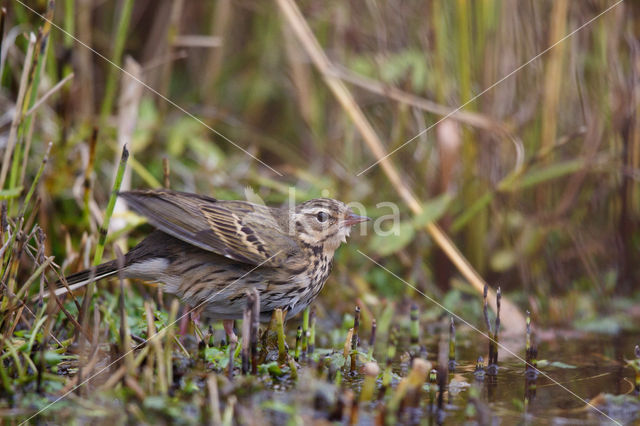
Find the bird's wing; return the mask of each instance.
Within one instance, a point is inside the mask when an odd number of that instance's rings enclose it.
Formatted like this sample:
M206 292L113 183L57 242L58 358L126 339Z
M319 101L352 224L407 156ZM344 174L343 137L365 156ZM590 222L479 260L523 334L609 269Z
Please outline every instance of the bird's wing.
M146 217L151 224L163 232L198 247L243 263L273 267L286 267L290 269L303 269L306 265L306 260L297 242L279 223L274 215L279 210L242 201L225 201L195 194L166 190L137 190L120 193L132 210Z

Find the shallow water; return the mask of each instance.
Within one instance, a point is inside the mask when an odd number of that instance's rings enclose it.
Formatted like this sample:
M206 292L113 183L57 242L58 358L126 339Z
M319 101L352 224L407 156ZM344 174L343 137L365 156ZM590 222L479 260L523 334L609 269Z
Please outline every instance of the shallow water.
M483 380L478 380L474 374L478 348L486 349L481 336L470 334L458 347L456 356L458 363L454 372L449 374L449 379L463 380L480 391L479 401L489 409L491 421L503 424L529 423L534 424L615 424L608 416L621 423L640 423L640 396L631 397L632 404L622 403L601 403L603 394L621 395L626 394L633 395L634 372L623 360L633 358L633 347L640 342L640 335L605 336L591 335L575 336L568 338L559 337L538 344L538 359L549 361L549 366L540 361L540 373L535 381L526 381L524 362L499 350L499 374L493 377L485 376ZM455 424L466 419L465 408L469 402L469 387L464 387L456 393L455 388L444 398L447 404L445 424ZM586 403L593 401L602 414ZM516 353L524 359L524 348Z
M633 394L634 371L623 360L633 358L633 347L640 342L640 335L603 336L593 335L573 336L569 338L558 337L538 344L538 358L559 365L545 365L541 360L537 379L527 383L523 362L500 351L498 375L478 380L474 374L476 357L480 354L486 359L486 342L470 333L460 337L456 355L458 362L455 371L449 373L449 384L454 380L454 384L445 395L445 412L442 424L459 424L465 422L472 424L575 424L585 425L615 424L614 420L623 424L640 424L640 396ZM420 424L438 424L436 416L431 415L429 395L425 390L421 396L420 407L402 417L402 422ZM274 399L286 404L294 403L306 389L298 383L297 397L287 392L265 393L260 399ZM479 414L469 417L467 407L470 403L470 389L471 385L479 391L478 403L485 416ZM375 423L375 403L361 407L358 423L363 425ZM362 374L352 375L346 373L342 382L358 396L362 384ZM630 401L606 402L602 394L622 395L627 393ZM408 370L408 361L394 363L394 371L399 373ZM299 412L314 417L326 417L326 413L304 409ZM588 405L591 400L602 413ZM524 358L524 348L517 353ZM283 419L280 414L271 420Z

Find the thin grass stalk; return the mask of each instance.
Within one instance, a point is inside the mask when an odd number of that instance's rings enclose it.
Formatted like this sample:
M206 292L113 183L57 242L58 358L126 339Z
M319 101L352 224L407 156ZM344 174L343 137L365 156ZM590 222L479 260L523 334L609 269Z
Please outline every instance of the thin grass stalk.
M167 378L165 370L165 359L163 353L162 343L161 341L165 336L168 330L163 328L164 334L162 337L157 333L154 320L154 316L149 301L145 301L144 305L147 318L147 323L148 335L147 342L150 343L153 348L154 356L157 369L157 373L156 378L159 392L163 395L167 395L168 389Z
M12 251L8 268L7 275L6 277L3 276L7 283L8 294L14 294L17 283L17 276L24 247L25 239L24 231L18 230L14 233L18 236L15 241L16 246L12 247ZM5 312L8 308L10 300L8 297L2 299L0 306L0 311ZM7 316L3 318L3 325L8 325L13 317L13 312ZM9 331L8 327L5 332ZM8 337L7 333L4 337ZM21 225L22 221L20 221Z
M566 80L563 74L563 63L565 55L565 50L570 43L560 43L549 52L546 61L542 102L540 104L540 142L539 151L548 149L556 144L558 120L562 88ZM552 45L565 36L568 10L568 0L555 0L552 5L549 30L549 41ZM553 205L554 202L552 198L555 191L553 186L542 186L536 189L537 204L541 206ZM549 155L546 161L553 162L553 155Z
M214 87L220 72L224 50L226 43L223 42L219 47L210 49L205 67L206 71L202 74L205 79L202 83L206 89L204 91L207 103L215 103L213 96L215 92ZM212 9L213 11L211 25L211 37L222 39L225 35L229 26L232 22L231 18L232 10L231 0L218 0Z
M83 183L83 219L87 225L91 225L90 214L90 204L92 185L92 181L91 177L94 169L98 131L98 127L94 126L89 142L89 156L87 165L85 169Z
M465 0L457 0L455 7L456 17L455 21L457 26L456 36L457 52L457 72L458 80L459 100L461 104L467 102L471 97L471 71L473 68L471 62L471 40L470 21L469 17L471 4Z
M438 386L437 409L437 416L438 424L440 424L444 418L444 395L446 388L448 375L447 362L447 352L445 343L440 340L438 351L437 382Z
M531 350L531 320L530 313L527 309L526 314L526 335L525 350L528 355L530 348Z
M34 104L34 105L29 108L24 115L25 117L34 114L38 109L42 105L52 96L58 91L75 76L72 72L68 74L55 85L39 98Z
M222 422L220 411L219 400L218 392L217 379L215 374L209 374L206 381L209 399L209 408L211 415L211 424L216 425L220 425Z
M636 345L634 349L634 353L636 358L636 368L634 368L635 372L635 375L634 390L637 395L640 396L640 346Z
M170 189L170 165L168 157L164 156L166 157L163 157L163 184L164 188L169 189Z
M18 226L12 224L12 229L7 221L7 229L10 235L8 240L3 246L1 250L3 254L2 274L0 275L1 280L5 280L7 276L8 271L11 264L10 261L14 254L13 247L15 243L17 237L23 224L23 219L18 221Z
M76 10L74 6L75 0L64 0L64 12L63 27L65 31L63 33L63 43L66 48L72 48L74 42L73 37L75 33L75 18L74 14L75 10Z
M251 305L252 302L250 298L251 297L247 297L247 303L243 312L241 347L242 345L241 356L241 370L243 375L248 374L250 366L250 347L251 313L252 308Z
M302 353L302 357L305 358L307 353L308 348L309 334L309 319L310 307L308 307L303 311L302 328L302 340L301 345Z
M566 43L561 43L549 52L546 62L543 102L540 106L541 114L541 142L540 149L548 149L556 143L556 139L558 108L561 92L562 85L565 80L562 76L562 70L565 53ZM551 12L551 18L549 38L549 44L555 43L565 35L568 9L568 0L555 0ZM554 160L549 156L548 161Z
M131 342L130 329L128 323L128 318L126 312L126 305L125 288L123 272L124 262L124 257L119 247L115 246L116 257L118 264L118 276L120 291L119 309L120 319L120 350L123 355L124 353L124 363L126 370L124 377L134 374L134 356L131 350Z
M75 76L71 71L66 77L61 80L52 88L33 104L24 115L24 116L29 118L29 126L25 143L25 147L22 160L22 166L19 181L23 186L24 184L32 142L35 120L31 120L31 115L35 113L41 105L45 103L49 97L55 93Z
M35 35L32 32L29 37L28 45L20 81L15 107L15 112L10 129L8 138L3 157L2 167L0 170L0 189L4 189L9 166L11 161L11 157L14 152L16 144L18 127L22 119L22 106L24 102L25 96L27 90L28 80L30 74L36 41Z
M0 340L4 341L4 346L7 350L0 360L0 362L4 362L4 359L10 357L13 359L16 372L18 377L17 377L20 382L25 381L25 369L18 353L12 343L11 339L5 338L7 337L0 336Z
M491 336L492 332L492 327L489 319L488 308L488 284L485 284L483 292L483 316L488 335Z
M43 173L44 169L47 164L52 146L52 142L49 142L45 154L38 171L36 175L24 200L23 205L19 213L18 218L22 218L23 217L28 206L35 191L39 181Z
M499 367L498 366L498 335L500 327L500 317L501 295L501 290L499 286L496 297L497 308L496 317L494 325L494 334L489 333L490 338L489 347L489 358L488 362L487 371L488 375L493 376L497 376Z
M78 82L77 80L79 106L78 104L78 110L79 122L85 124L93 120L95 99L94 88L94 72L92 58L93 53L88 49L83 48L76 44L76 48L72 50L74 62L77 64ZM77 34L78 38L88 45L92 45L92 33L93 29L92 22L93 3L89 1L76 1L74 13L77 25Z
M0 7L0 59L2 56L2 49L4 38L4 31L6 19L7 11L5 7ZM0 68L0 76L1 76L3 72L3 68Z
M24 283L16 294L14 299L21 299L33 282L37 279L41 277L44 272L46 268L50 266L55 258L54 256L50 256L44 260Z
M316 319L315 310L312 308L310 315L310 327L309 342L308 351L309 355L312 355L315 349L316 323Z
M13 317L13 320L5 333L5 336L9 337L13 336L14 331L16 331L16 328L20 322L21 317L22 319L22 314L24 311L24 307L25 307L24 303L21 303L19 308L12 312Z
M173 370L173 346L175 342L179 342L176 335L175 328L175 320L176 320L179 308L179 301L173 298L170 308L168 319L168 323L165 341L165 346L163 350L166 375L166 383L168 387L171 386L174 381Z
M376 341L377 323L375 319L373 319L372 322L371 332L369 340L368 356L367 357L369 362L373 361L374 350Z
M86 314L89 309L89 303L92 299L95 288L95 283L93 278L95 277L95 269L102 262L102 258L110 221L112 215L119 190L123 179L124 173L129 155L126 145L123 148L120 163L117 170L110 198L106 209L103 223L100 229L98 241L95 252L93 262L93 266L90 277L90 282L87 286L83 303L83 308L80 313L82 320L80 322L85 329Z
M434 63L434 68L436 79L435 81L444 81L447 74L445 69L446 57L450 54L447 41L449 40L447 32L446 18L444 14L443 5L444 0L433 0L431 3L432 7L431 12L431 23L433 27L433 32L435 41L433 46L434 50L432 54ZM444 103L446 99L445 84L435 84L434 90L435 98L440 104Z
M289 357L288 360L288 364L290 371L290 376L293 381L297 380L298 376L297 368L295 360L293 358Z
M342 380L343 378L342 371L338 369L338 370L335 371L335 376L333 379L333 384L336 389L341 389L342 387ZM329 379L330 382L331 380L331 374L332 368L333 367L329 366L329 373L327 379Z
M4 246L5 242L5 232L8 232L7 208L6 201L1 202L0 213L0 245ZM2 257L2 253L0 253L0 258Z
M276 309L275 313L276 325L277 336L278 352L278 360L279 364L284 364L286 360L285 340L284 331L283 313L282 309Z
M37 254L37 259L38 263L42 264L45 260L45 242L46 236L44 232L40 227L37 231L36 237L38 253ZM43 271L40 278L39 293L39 303L42 304L44 296L45 276L44 271Z
M97 266L101 264L109 225L115 204L122 181L126 167L127 161L129 157L129 152L125 144L123 147L120 163L116 173L115 179L110 198L105 212L104 223L100 229L100 233L92 265ZM88 285L93 286L94 282Z
M345 406L349 408L349 411L347 419L347 423L349 426L353 426L358 424L359 412L359 401L354 396L354 392L350 389L345 389L344 394L344 398L346 402Z
M234 419L234 414L235 406L237 402L237 399L235 395L232 395L227 398L227 403L223 414L222 421L222 426L231 426L235 423L233 421Z
M259 327L260 315L260 295L257 289L254 287L252 294L252 303L251 326L250 337L252 372L253 375L257 375L258 365L258 351L257 347Z
M410 341L412 345L418 345L420 337L419 314L418 307L415 303L411 305L410 316Z
M116 66L109 66L105 85L103 101L100 112L100 122L105 126L107 118L111 113L117 89L117 82L122 64L122 59L134 3L134 0L123 0L121 12L117 20L117 26L114 38L113 50L111 58L111 62Z
M134 158L136 157L130 157L129 162L131 168L149 187L154 188L159 188L163 186L161 181L160 181L151 173L145 168L146 167Z
M179 34L182 14L184 7L184 0L175 0L171 2L171 10L169 14L169 20L166 35L166 48L162 52L165 56L169 58L173 56L175 48L174 46L176 39ZM165 96L169 96L169 92L173 65L173 61L169 60L163 64L161 70L159 88L159 92ZM169 103L163 102L158 106L163 116Z
M378 364L374 362L366 362L363 369L364 377L364 381L362 386L362 390L359 399L361 403L367 402L372 400L374 392L376 387L376 383L377 377L380 371Z
M79 310L78 317L78 321L81 325L82 330L88 330L88 317L90 309L90 304L92 299L93 291L89 284L86 288L82 302L81 308ZM96 273L96 267L90 268L89 281L93 283Z
M456 333L454 321L453 317L450 317L450 323L449 346L449 352L448 356L449 360L448 365L450 371L454 371L456 366L455 346L456 342Z
M39 225L34 225L37 215L38 217L41 200L40 197L36 198L31 211L25 222L23 229L31 229L32 231L27 236L27 241L31 240L35 237L37 229L39 229Z
M300 357L301 346L302 332L302 327L298 326L296 333L295 347L294 358L295 361L299 361Z
M431 413L433 413L434 405L436 401L437 379L438 374L436 369L432 369L429 374L428 381L429 379L429 402Z
M100 309L93 309L93 331L91 343L91 353L96 354L99 346L100 328Z
M360 307L356 306L355 310L354 321L353 333L351 341L351 359L350 370L352 374L356 372L357 350L358 342L359 338L358 337L360 318Z
M151 350L149 345L145 345L136 355L137 355L134 360L134 367L135 369L139 369L142 364L145 360L149 354L150 350Z
M64 306L58 297L55 293L56 288L54 283L52 281L48 281L48 286L50 301L52 298L55 302L58 309L63 312L68 321L72 323L76 329L76 334L83 334L88 340L89 334L82 326L78 321ZM82 312L82 308L77 301L75 297L74 298L70 291L73 300L79 312ZM58 275L58 277L62 279L62 282L66 284L62 276Z
M11 396L15 393L12 385L12 382L6 370L5 363L0 359L0 378L5 394ZM0 336L0 343L6 343L1 334ZM1 347L5 345L1 345Z
M474 371L474 375L477 381L483 381L486 374L484 366L484 360L482 356L477 357L476 365Z
M346 361L351 351L350 349L354 333L354 329L350 328L347 333L345 341L343 347L343 356L345 360L345 364L346 366Z
M10 259L10 255L12 254L11 250L7 250L12 246L13 239L13 234L9 228L8 230L8 234L9 239L4 243L0 249L0 257L3 261L2 266L2 272L1 276L4 277L7 271L8 266L8 260ZM6 257L5 255L6 252Z
M31 335L27 343L27 349L26 353L31 354L39 329L43 326L46 321L47 317L44 313L47 306L43 306L43 308L39 310L35 321L31 329Z
M494 357L493 362L497 367L498 361L498 353L499 333L501 322L500 314L501 302L501 289L502 288L498 287L496 295L496 299L497 309L495 323L495 329L493 342L494 346Z
M231 341L228 346L229 356L228 363L228 367L227 374L230 381L233 378L234 360L235 351L237 344L237 342L233 341Z
M426 380L432 364L429 361L418 358L414 359L412 367L407 377L401 380L392 397L388 404L387 421L390 424L394 424L398 420L397 415L402 402L408 394L411 394L421 387Z
M471 70L473 69L471 50L472 43L471 26L469 16L471 12L472 3L465 0L457 0L456 8L457 39L457 67L459 98L461 105L467 102L473 97L471 88L472 82ZM469 130L463 127L462 136L462 171L464 183L462 196L466 205L472 205L480 189L477 174L478 153L477 144ZM485 263L485 245L487 226L487 216L486 209L482 209L473 218L465 231L465 247L469 261L482 274ZM473 105L468 105L465 109L471 109ZM481 49L483 46L474 46Z
M15 187L17 184L19 165L22 164L22 148L20 144L20 140L30 139L33 127L33 115L26 115L27 111L33 107L36 102L38 95L38 90L40 85L42 69L46 61L48 45L50 25L45 22L39 34L35 49L34 56L35 68L32 68L29 86L25 95L25 101L22 105L21 115L23 120L18 130L18 143L15 149L10 176L9 187ZM50 1L46 16L51 19L53 18L53 1ZM26 145L24 153L26 155ZM24 183L20 181L20 186Z
M305 55L301 52L297 42L291 36L291 29L285 26L283 29L283 39L288 64L290 68L290 73L292 81L294 85L297 104L300 110L300 114L306 124L311 130L313 134L320 136L324 132L318 127L320 126L319 115L314 113L314 103L317 102L314 96L313 86L311 78L311 69L306 61L301 61L300 58Z

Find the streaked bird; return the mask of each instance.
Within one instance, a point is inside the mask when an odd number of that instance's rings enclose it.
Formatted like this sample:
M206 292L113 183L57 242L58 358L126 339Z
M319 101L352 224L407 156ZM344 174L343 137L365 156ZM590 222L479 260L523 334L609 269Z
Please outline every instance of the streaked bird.
M130 208L147 219L156 229L123 257L122 273L124 278L133 278L160 283L165 292L179 297L187 306L196 307L197 314L208 320L223 320L225 330L231 341L236 339L233 329L233 320L241 318L246 304L247 291L256 288L260 296L260 321L269 321L274 310L282 307L291 317L306 308L318 296L330 273L335 251L349 236L352 226L369 219L356 215L345 203L327 198L313 199L297 205L293 208L275 208L243 201L221 200L196 194L164 190L137 190L119 194L127 201ZM90 269L66 277L69 288L73 290L88 284L93 277ZM97 267L93 275L95 280L119 274L118 261L112 260ZM59 288L57 294L65 293L67 288Z

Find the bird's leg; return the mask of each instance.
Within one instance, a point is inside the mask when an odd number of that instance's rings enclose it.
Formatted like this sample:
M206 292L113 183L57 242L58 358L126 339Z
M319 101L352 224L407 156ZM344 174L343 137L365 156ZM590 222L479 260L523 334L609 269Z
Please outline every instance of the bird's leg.
M191 309L190 313L190 317L192 321L193 321L195 325L200 325L200 316L204 305L201 304L201 305L195 308Z
M188 331L189 319L190 315L189 315L185 313L180 318L180 323L179 332L182 337L182 339L186 335ZM185 306L185 309L188 309L188 306Z
M196 339L199 343L203 337L202 333L200 330L200 315L205 305L201 304L191 309L189 314L190 318L193 322L194 326L194 331L196 335Z
M195 328L200 324L200 316L203 309L203 305L193 308L189 305L185 305L186 312L180 319L180 333L183 337L188 333L189 318L193 321Z
M229 319L221 321L223 322L223 326L228 339L229 343L236 343L238 342L238 338L234 332L234 320L227 320Z
M283 309L283 329L286 324L286 320L288 311L287 309ZM285 338L285 347L288 354L289 348Z

